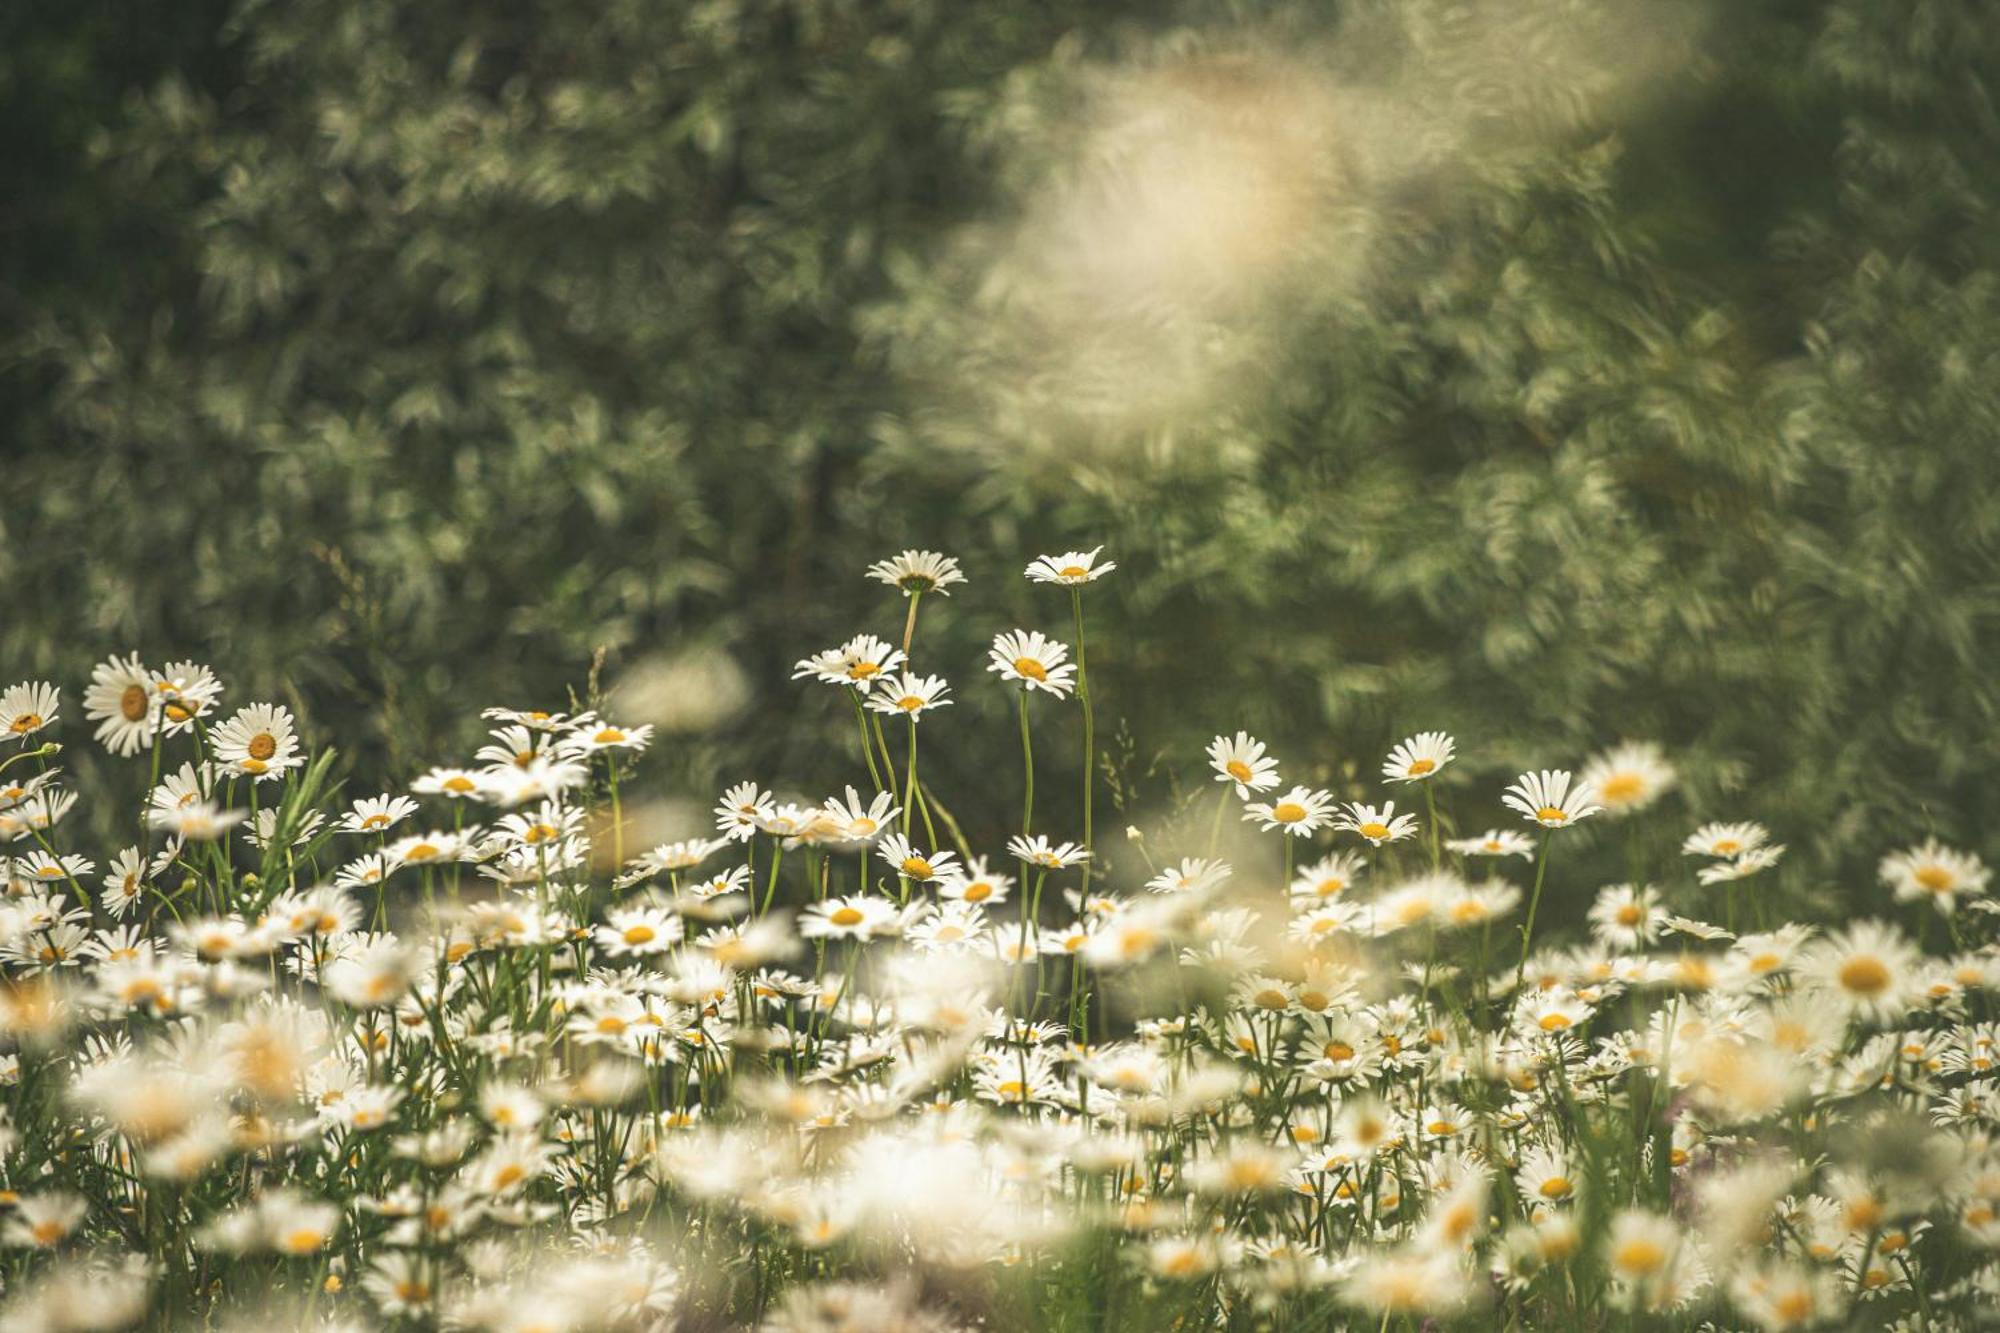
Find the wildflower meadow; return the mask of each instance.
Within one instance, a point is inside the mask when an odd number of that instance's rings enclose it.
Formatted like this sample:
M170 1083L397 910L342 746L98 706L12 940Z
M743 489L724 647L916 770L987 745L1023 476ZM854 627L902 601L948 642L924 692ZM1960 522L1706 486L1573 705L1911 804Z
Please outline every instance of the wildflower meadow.
M969 581L1021 577L1017 563L907 550L829 584L858 631L837 646L767 645L849 736L840 791L797 792L781 773L738 773L684 838L640 846L631 813L664 735L622 719L616 695L490 701L488 743L415 772L346 772L338 730L308 735L287 705L240 698L226 665L107 656L86 682L24 681L0 693L0 819L8 892L0 911L0 1329L764 1330L774 1333L1050 1330L1935 1329L1973 1327L2000 1305L2000 1105L1994 1091L2000 916L1979 856L1884 828L1876 882L1849 886L1861 912L1781 917L1760 878L1811 832L1745 794L1725 809L1692 808L1668 750L1636 737L1493 781L1475 738L1424 730L1377 757L1362 801L1294 780L1290 737L1241 731L1226 696L1182 700L1216 735L1206 752L1177 755L1184 795L1144 824L1111 826L1089 668L1092 597L1126 573L1103 549L1046 554L1026 565L1039 627L996 624L983 661L932 650L926 618ZM996 761L947 808L925 758L966 744L953 705L978 692L1003 700L1014 727L978 743ZM1623 882L1576 884L1579 837L1629 850ZM1033 751L1058 743L1082 762L1055 780ZM71 780L80 750L115 759L95 784ZM967 842L972 806L1005 842Z

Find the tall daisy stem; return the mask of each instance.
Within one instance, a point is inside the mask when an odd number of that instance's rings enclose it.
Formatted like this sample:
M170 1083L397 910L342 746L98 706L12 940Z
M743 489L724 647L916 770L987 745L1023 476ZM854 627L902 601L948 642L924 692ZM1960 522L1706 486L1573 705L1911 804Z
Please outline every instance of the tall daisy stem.
M860 691L848 690L855 713L860 734L861 750L877 793L887 789L877 765L869 733L867 718L863 709Z
M1030 834L1034 799L1034 765L1028 712L1027 689L1022 689L1018 695L1018 710L1024 769L1024 795L1021 831L1024 837Z
M1550 831L1545 828L1537 858L1537 869L1527 917L1522 932L1522 943L1514 989L1518 992L1525 974L1525 964L1530 951L1535 920L1545 878L1550 840Z
M1083 791L1083 840L1085 851L1093 853L1092 859L1084 860L1081 891L1087 898L1094 861L1093 822L1094 716L1088 684L1086 647L1080 586L1072 585L1071 592L1076 639L1078 674L1078 694L1084 718Z
M918 609L922 594L922 590L913 590L910 596L905 629L902 642L902 651L907 659L913 640L914 630L917 619Z
M1430 836L1430 852L1432 873L1438 873L1441 867L1441 853L1440 834L1434 790L1432 782L1426 780L1424 787Z

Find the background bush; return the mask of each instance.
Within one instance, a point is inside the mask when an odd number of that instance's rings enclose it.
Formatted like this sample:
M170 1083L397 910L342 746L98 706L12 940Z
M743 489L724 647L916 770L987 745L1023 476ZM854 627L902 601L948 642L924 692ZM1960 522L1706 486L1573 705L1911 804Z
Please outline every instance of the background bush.
M901 617L860 570L906 544L957 552L973 582L926 612L931 659L958 687L933 778L987 844L1012 803L973 790L1016 753L1002 695L981 685L984 638L1013 622L1066 634L1064 601L1018 578L1033 553L1105 543L1121 569L1092 593L1091 669L1121 800L1170 804L1209 734L1244 726L1272 741L1295 777L1352 785L1402 733L1443 726L1461 738L1464 819L1496 823L1500 770L1573 763L1619 736L1660 740L1684 762L1689 817L1765 818L1791 845L1792 892L1865 884L1878 853L1932 831L1993 857L1996 566L2000 529L1994 369L2000 350L2000 127L1992 102L2000 33L1977 0L1774 0L1696 11L1599 3L1063 4L1007 0L249 2L15 7L0 19L0 94L17 148L0 234L6 504L0 506L0 664L79 687L92 661L122 650L213 661L242 698L282 697L376 772L404 776L468 742L480 704L560 699L603 649L609 683L679 663L743 672L744 702L649 758L656 781L695 793L752 773L815 795L854 775L844 712L787 676L793 658ZM1248 144L1280 191L1256 233L1147 259L1145 181L1162 142L1212 162L1215 139ZM1076 759L1046 727L1050 783ZM1091 284L1116 270L1138 288L1100 301Z

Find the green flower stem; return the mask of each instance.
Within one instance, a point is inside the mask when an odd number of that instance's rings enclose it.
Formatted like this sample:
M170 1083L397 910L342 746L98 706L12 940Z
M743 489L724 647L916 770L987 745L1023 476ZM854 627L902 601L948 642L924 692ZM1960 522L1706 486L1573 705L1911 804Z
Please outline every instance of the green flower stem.
M1083 842L1085 850L1093 853L1083 864L1081 892L1087 897L1094 863L1093 823L1094 715L1088 684L1086 647L1080 585L1072 585L1071 592L1076 641L1078 673L1078 694L1084 718L1083 791Z
M1031 831L1032 815L1034 800L1034 770L1028 711L1027 690L1023 688L1018 695L1018 709L1024 768L1024 793L1021 832L1026 837Z

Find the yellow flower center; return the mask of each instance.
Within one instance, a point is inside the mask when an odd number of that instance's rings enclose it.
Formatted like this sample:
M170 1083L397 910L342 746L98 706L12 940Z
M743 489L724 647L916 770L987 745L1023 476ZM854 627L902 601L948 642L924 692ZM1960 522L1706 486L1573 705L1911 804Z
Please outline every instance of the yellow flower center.
M1645 786L1644 779L1635 773L1625 772L1611 775L1600 784L1598 790L1599 799L1610 804L1626 803L1641 795Z
M444 789L451 792L461 794L469 793L475 790L475 783L469 778L462 775L455 775L445 780L441 785Z
M964 901L971 902L980 902L990 897L993 892L993 887L989 882L979 881L967 885L962 891L961 896Z
M1568 1029L1572 1024L1570 1018L1559 1011L1544 1015L1539 1021L1539 1026L1543 1031L1554 1032Z
M321 1248L326 1239L325 1233L317 1229L309 1227L298 1227L287 1233L282 1239L281 1247L289 1253L300 1254L311 1252Z
M1390 831L1387 825L1380 822L1370 822L1359 825L1357 832L1363 837L1372 841L1378 841L1387 837Z
M65 1231L61 1223L53 1220L44 1220L34 1224L30 1230L36 1244L43 1246L51 1246L63 1238Z
M849 666L846 673L850 679L862 680L880 673L881 668L877 663L866 661L858 661Z
M1282 823L1296 823L1306 818L1307 812L1304 806L1294 802L1282 802L1273 809L1272 814L1275 821Z
M1016 672L1021 676L1038 681L1047 681L1048 671L1042 662L1032 657L1024 656L1015 659L1013 665Z
M1289 999L1283 992L1274 988L1266 988L1259 991L1253 996L1253 1000L1259 1007L1269 1010L1283 1010L1289 1006Z
M1560 823L1566 821L1568 814L1561 808L1546 804L1537 811L1537 820L1546 823Z
M147 712L149 697L146 690L137 683L126 687L121 694L119 704L120 713L128 721L136 722L142 719Z
M593 741L598 744L607 745L621 743L627 739L626 734L619 729L607 727L594 734Z
M859 910L850 906L844 906L831 913L828 919L834 925L845 927L859 924L864 918L864 914Z
M1850 959L1840 967L1837 976L1840 985L1849 992L1868 997L1879 995L1888 988L1891 979L1889 970L1885 964L1873 956L1863 955Z
M1409 764L1406 771L1408 776L1415 777L1426 775L1434 771L1437 766L1435 762L1428 758L1419 758Z
M1637 903L1627 903L1620 906L1615 913L1615 919L1618 924L1629 927L1638 925L1643 918L1643 911Z
M904 874L912 878L925 879L931 878L934 872L932 864L921 856L912 855L902 860L901 869Z
M595 1022L595 1030L601 1034L614 1035L623 1033L628 1025L627 1020L617 1015L604 1015Z
M1716 841L1712 846L1712 850L1716 855L1727 856L1735 855L1743 847L1739 840L1732 838L1725 838Z
M1542 1197L1550 1199L1559 1199L1569 1196L1573 1190L1572 1182L1568 1178L1558 1175L1547 1178L1540 1184L1538 1191Z
M1619 1247L1613 1257L1614 1265L1623 1272L1639 1276L1648 1276L1657 1272L1664 1267L1667 1257L1665 1250L1658 1244L1648 1239L1629 1240Z
M1061 577L1076 579L1087 577L1089 571L1086 567L1072 564L1061 568L1058 572Z
M11 725L10 730L18 734L30 732L42 726L44 721L40 715L32 713L23 713L15 718Z
M1027 1094L1027 1084L1020 1080L1008 1080L998 1084L996 1090L1001 1097L1006 1100L1022 1100Z
M404 860L409 861L422 861L432 859L440 855L440 849L436 846L427 842L420 842L405 853Z
M627 945L640 945L652 942L658 934L652 926L645 924L635 924L623 929L622 938Z
M1912 876L1920 886L1934 893L1950 890L1955 884L1955 877L1943 867L1935 864L1927 864L1915 870Z
M922 708L926 701L919 696L913 694L903 696L896 701L896 708L908 712L913 712Z
M1330 1060L1342 1062L1353 1059L1356 1052L1352 1046L1339 1040L1335 1040L1327 1043L1323 1048L1323 1056Z
M1239 783L1247 783L1251 781L1254 775L1250 766L1242 760L1231 760L1225 766L1225 771Z
M260 732L251 738L245 749L251 760L266 761L273 757L277 748L277 740L269 732Z

